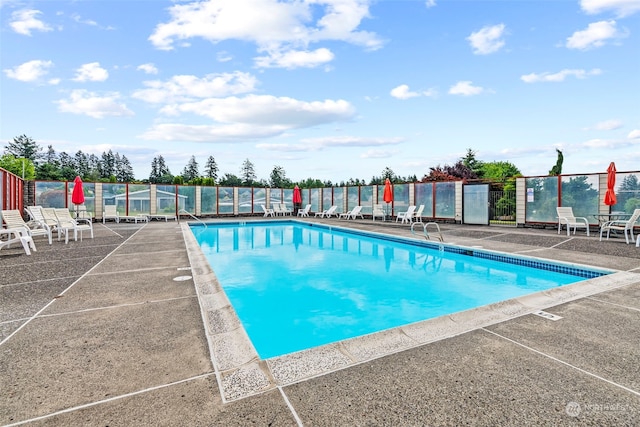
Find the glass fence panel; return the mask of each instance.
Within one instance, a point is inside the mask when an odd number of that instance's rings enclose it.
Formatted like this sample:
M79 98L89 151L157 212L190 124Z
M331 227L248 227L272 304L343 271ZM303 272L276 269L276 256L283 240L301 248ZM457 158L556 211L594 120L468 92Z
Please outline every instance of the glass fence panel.
M566 206L571 207L575 216L580 217L585 217L591 223L598 223L598 217L597 217L599 205L599 175L582 175L580 176L562 176L561 206ZM557 221L557 215L554 215L553 221Z
M66 207L66 203L65 182L56 182L40 181L35 183L35 205L39 205L44 207L61 208Z
M322 205L320 209L319 207L319 211L324 211L330 208L333 204L333 188L329 187L328 188L324 188L322 191Z
M351 187L346 187L347 199L347 211L348 211L352 210L355 206L359 205L359 187L357 186L349 186Z
M558 205L558 176L551 177L526 178L525 182L526 192L526 213L525 220L528 222L557 222L557 215L556 208Z
M433 198L434 186L432 182L427 183L416 183L414 188L415 194L415 202L417 206L424 205L424 209L422 215L424 217L429 217L433 218L435 216L433 210Z
M205 187L201 187L201 208L202 214L210 215L217 214L217 187L203 186Z
M146 214L150 214L150 206L151 202L150 197L150 185L146 184L128 184L128 215Z
M177 186L178 192L178 212L185 211L193 215L195 214L195 202L196 198L195 196L196 186L182 186Z
M234 210L233 208L234 198L233 187L218 187L218 214L233 214Z
M345 189L341 187L334 187L333 190L333 204L331 205L335 205L337 206L336 213L343 213L344 209Z
M395 215L399 212L406 212L408 208L409 204L409 184L393 184L393 214Z
M273 208L273 205L277 203L282 203L283 201L282 189L276 188L272 188L270 191L270 202L268 207Z
M253 213L262 213L263 211L261 205L266 205L266 188L253 188Z
M314 188L316 189L310 189L310 199L309 203L311 203L311 210L312 212L316 212L320 211L320 189Z
M616 174L616 185L613 187L616 195L616 204L611 206L611 212L623 212L630 214L636 209L640 208L640 174L626 173Z
M284 189L282 190L283 196L283 202L281 203L285 203L287 208L293 212L293 189Z
M253 196L252 188L238 188L238 213L243 214L252 213L252 194Z
M103 187L103 205L116 205L116 211L121 215L127 215L126 195L127 189L127 184L104 183L102 189Z
M176 203L176 185L156 185L156 200L152 203L155 203L156 207L156 213L160 215L169 215L174 216L177 214Z
M435 216L439 218L455 218L455 182L435 182Z
M362 206L362 213L366 215L371 215L373 210L373 204L374 186L361 186L360 189L360 200L359 205Z

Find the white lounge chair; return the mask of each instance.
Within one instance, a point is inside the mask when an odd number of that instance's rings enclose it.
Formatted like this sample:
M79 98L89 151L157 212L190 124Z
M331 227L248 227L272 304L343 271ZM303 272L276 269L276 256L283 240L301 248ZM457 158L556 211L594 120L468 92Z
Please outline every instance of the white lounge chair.
M402 223L411 223L413 218L414 213L416 209L416 205L410 205L407 210L407 211L403 212L399 212L396 217L396 221L397 223L400 219Z
M352 210L345 213L340 214L338 218L353 219L355 220L358 216L362 218L363 218L363 215L361 214L362 206L355 206Z
M45 215L45 209L41 206L37 205L35 206L30 206L26 207L27 212L33 221L43 223L49 226L52 232L57 232L57 220L54 215L52 210Z
M60 240L60 235L61 233L65 235L65 244L68 243L70 230L73 232L74 241L77 241L78 233L79 232L82 241L83 231L89 231L92 239L93 239L93 232L92 221L85 219L74 219L71 215L69 210L65 208L56 208L54 212L58 221L58 240Z
M280 206L280 211L282 212L283 216L290 215L292 215L292 210L287 207L286 203L281 203Z
M267 207L263 204L262 203L261 207L264 213L263 217L267 217L269 216L274 217L275 215L275 214L274 210L270 208L265 208Z
M374 204L373 207L372 213L373 221L375 221L376 217L384 219L383 220L383 222L386 218L385 213L382 205L380 204Z
M573 213L572 207L557 207L558 227L558 234L560 234L561 229L564 224L567 228L567 236L571 235L570 234L571 227L573 227L574 235L575 235L577 228L585 228L587 236L589 236L589 225L588 220L584 217L576 217Z
M635 209L631 216L628 220L617 220L609 221L603 224L600 229L600 242L602 239L603 234L606 230L606 236L608 240L609 238L611 230L615 232L619 231L623 232L625 237L626 243L628 244L630 243L629 236L632 243L634 240L634 236L633 231L636 223L640 217L640 209Z
M36 248L32 238L29 234L28 230L24 226L19 228L0 228L0 250L4 247L8 247L12 244L16 243L20 243L25 251L26 255L31 255L31 250L36 251Z
M425 206L424 204L420 205L419 204L417 211L415 211L412 217L412 221L410 222L422 223L422 214L424 210Z
M25 228L30 238L42 235L47 236L49 244L52 244L52 232L50 227L45 223L34 220L29 222L25 222L19 210L2 210L1 213L2 217L2 221L6 224L6 228L15 229Z
M312 205L311 204L307 204L304 209L298 210L297 215L297 216L302 217L309 217L309 213Z
M336 211L337 209L337 205L333 205L328 209L321 212L317 212L315 213L315 217L330 218L334 215L338 216L337 215Z

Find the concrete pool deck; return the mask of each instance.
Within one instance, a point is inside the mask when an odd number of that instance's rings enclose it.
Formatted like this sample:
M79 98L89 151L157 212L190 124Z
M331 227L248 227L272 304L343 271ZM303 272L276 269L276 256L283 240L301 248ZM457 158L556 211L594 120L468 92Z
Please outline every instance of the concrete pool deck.
M555 230L441 225L445 242L617 270L616 277L583 294L542 302L546 312L563 318L555 321L530 313L531 309L513 312L513 307L502 306L505 319L495 319L493 309L466 318L477 327L467 328L457 315L440 320L447 326L426 328L413 336L405 332L380 340L361 351L338 348L342 358L362 357L314 374L318 361L305 366L304 376L284 382L278 370L264 361L243 361L243 348L216 348L210 332L228 333L234 318L223 315L209 317L206 309L219 309L205 295L215 278L197 259L182 231L185 222L153 222L146 224L94 224L95 239L49 245L36 238L38 251L29 257L17 248L0 250L0 425L207 425L271 425L275 426L354 425L639 425L640 417L640 250L618 238L598 243L598 236L556 234ZM323 222L411 238L409 227L386 223L329 219ZM230 375L210 353L210 348L242 366L254 364L260 372L271 372L270 384L264 388L258 375L242 372ZM441 336L398 347L398 343L435 331L444 331ZM383 350L371 357L371 347ZM236 393L248 395L233 401ZM325 363L332 364L336 352Z

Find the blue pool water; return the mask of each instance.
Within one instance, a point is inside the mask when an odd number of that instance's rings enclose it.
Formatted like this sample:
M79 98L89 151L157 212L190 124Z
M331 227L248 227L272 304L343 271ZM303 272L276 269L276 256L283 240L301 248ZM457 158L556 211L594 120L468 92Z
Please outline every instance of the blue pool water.
M293 222L260 222L255 223L192 226L192 231L246 330L260 357L264 359L501 301L583 280L593 272L576 272L582 276L469 256L463 251L453 253L405 242L401 239L385 238Z

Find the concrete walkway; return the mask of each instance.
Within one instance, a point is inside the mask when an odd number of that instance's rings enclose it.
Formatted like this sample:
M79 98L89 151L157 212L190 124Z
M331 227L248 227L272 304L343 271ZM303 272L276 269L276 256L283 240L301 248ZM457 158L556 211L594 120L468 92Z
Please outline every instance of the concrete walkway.
M230 400L221 395L221 371L214 366L206 331L217 326L202 311L194 278L205 273L193 260L182 230L183 223L154 221L148 224L94 224L96 238L66 244L36 239L37 252L28 257L19 248L0 250L0 425L87 426L230 426L261 425L269 426L576 425L640 425L640 250L620 239L600 243L596 237L558 235L555 231L450 225L442 226L445 242L620 270L623 280L609 290L544 309L563 318L555 322L529 313L286 385L280 385L242 399ZM411 237L408 227L369 221L333 221L335 224Z

